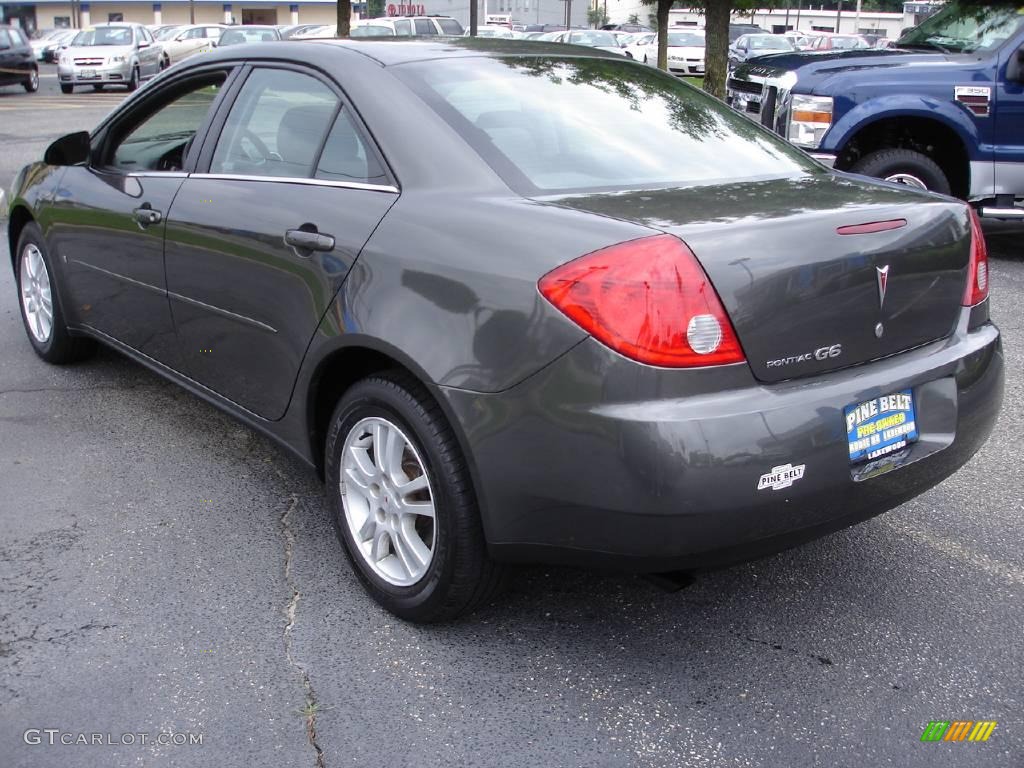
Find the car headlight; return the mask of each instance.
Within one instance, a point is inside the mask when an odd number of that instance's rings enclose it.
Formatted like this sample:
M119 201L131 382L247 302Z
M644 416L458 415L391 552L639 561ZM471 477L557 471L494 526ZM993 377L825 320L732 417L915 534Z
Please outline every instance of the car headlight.
M122 55L116 55L109 58L109 62L113 64L122 63L126 60L126 56Z
M72 62L70 55L62 54L59 57L59 63L62 65L70 65Z
M789 141L801 147L813 149L817 148L831 125L833 109L833 97L793 94L791 103L788 136Z

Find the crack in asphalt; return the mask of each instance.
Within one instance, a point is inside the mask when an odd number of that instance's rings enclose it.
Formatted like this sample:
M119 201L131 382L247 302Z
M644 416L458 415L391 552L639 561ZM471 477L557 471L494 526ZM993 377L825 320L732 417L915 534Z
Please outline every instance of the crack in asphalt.
M302 712L306 719L307 739L316 752L315 768L325 768L324 753L318 742L316 727L316 720L319 704L309 676L306 670L295 658L292 651L292 632L301 595L292 575L292 563L295 541L295 535L289 519L299 503L299 496L292 493L290 502L280 518L280 522L285 544L285 554L284 573L286 583L291 592L291 596L283 611L287 620L284 630L284 641L287 663L299 673L305 695L305 706Z

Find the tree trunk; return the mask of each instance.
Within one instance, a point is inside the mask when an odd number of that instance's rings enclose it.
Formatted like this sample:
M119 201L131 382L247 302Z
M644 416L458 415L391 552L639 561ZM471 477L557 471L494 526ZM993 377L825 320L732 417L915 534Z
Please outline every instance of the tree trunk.
M350 36L351 6L351 0L337 0L337 22L336 38L347 38Z
M657 66L664 71L668 71L667 55L667 41L669 12L673 5L674 0L658 0L657 13L657 35L658 43Z
M728 66L729 28L731 8L731 0L708 0L705 13L705 69L704 90L720 99L724 98Z

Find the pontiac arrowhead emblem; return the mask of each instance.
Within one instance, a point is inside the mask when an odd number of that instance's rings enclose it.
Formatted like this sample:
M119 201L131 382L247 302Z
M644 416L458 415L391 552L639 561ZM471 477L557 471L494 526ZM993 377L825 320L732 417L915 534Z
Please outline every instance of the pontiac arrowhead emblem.
M876 267L879 301L880 308L884 307L884 302L886 294L889 269L889 265L885 265L884 267Z

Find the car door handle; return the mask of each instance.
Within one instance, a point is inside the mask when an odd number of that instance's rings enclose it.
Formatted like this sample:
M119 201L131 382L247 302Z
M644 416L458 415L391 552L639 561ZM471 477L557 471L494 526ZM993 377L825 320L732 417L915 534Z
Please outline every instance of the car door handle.
M332 251L335 246L335 240L333 236L306 229L291 229L286 231L284 239L287 244L301 251Z
M162 219L162 212L153 209L147 204L133 210L133 216L136 222L144 228L151 225L159 223Z

